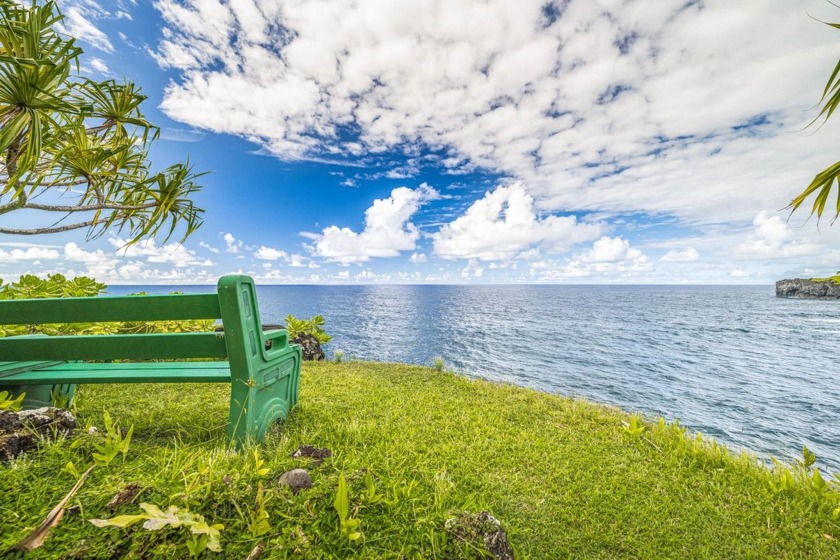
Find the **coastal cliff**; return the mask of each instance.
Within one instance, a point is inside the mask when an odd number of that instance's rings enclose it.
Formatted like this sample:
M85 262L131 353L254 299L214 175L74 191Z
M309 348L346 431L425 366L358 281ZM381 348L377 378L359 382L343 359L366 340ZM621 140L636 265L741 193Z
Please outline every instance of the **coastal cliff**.
M821 299L840 299L840 284L827 280L791 279L784 279L776 282L776 296L786 298Z

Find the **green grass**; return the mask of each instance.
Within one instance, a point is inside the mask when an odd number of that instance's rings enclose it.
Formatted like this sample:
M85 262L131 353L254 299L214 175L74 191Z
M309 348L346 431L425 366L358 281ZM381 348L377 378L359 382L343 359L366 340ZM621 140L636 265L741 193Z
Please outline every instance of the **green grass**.
M811 278L810 280L813 282L830 282L836 284L840 284L840 274L829 277L821 278Z
M831 514L837 498L814 489L801 467L786 490L773 490L783 478L746 455L732 455L720 446L687 436L679 426L652 423L641 426L618 409L410 366L353 362L306 364L302 375L300 406L259 448L269 473L259 476L251 449L237 454L224 448L228 387L221 385L115 385L82 387L77 406L81 420L99 425L105 408L126 427L134 424L134 438L125 462L120 457L108 468L96 468L73 502L79 509L67 515L45 544L26 558L180 558L188 555L182 530L146 531L138 525L125 529L95 527L86 520L113 516L104 506L126 483L138 482L144 489L135 504L121 507L115 514L139 513L139 502L186 507L212 523L223 523L221 555L205 551L204 557L244 558L259 541L267 548L260 558L478 558L476 551L454 540L444 528L445 521L461 512L486 509L503 522L519 558L840 558L840 524ZM53 443L0 468L0 551L35 527L75 481L63 467L71 460L79 470L88 465L94 437L86 434ZM359 519L363 538L352 544L341 532L333 505L340 474L347 478L351 517ZM295 496L273 483L282 472L297 467L309 468L314 487ZM288 455L302 443L331 448L335 454L318 467ZM264 486L264 502L271 531L257 538L248 531L260 485ZM373 481L377 498L366 498L365 478Z

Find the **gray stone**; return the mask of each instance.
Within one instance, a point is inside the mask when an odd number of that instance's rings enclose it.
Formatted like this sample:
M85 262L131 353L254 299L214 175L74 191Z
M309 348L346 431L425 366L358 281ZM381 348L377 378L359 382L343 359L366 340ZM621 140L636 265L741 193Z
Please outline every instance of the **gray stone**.
M823 299L840 299L840 285L830 281L818 282L806 279L784 279L776 282L776 296L782 298Z
M514 553L506 534L500 522L487 511L482 511L476 514L466 513L446 521L445 528L459 539L470 543L474 545L483 546L491 555L494 560L514 560Z
M305 469L293 469L282 474L277 481L278 485L283 486L288 486L293 494L297 494L302 490L311 488L312 482L310 475Z
M303 333L305 334L300 334L290 340L291 343L299 344L301 348L303 361L319 361L325 359L325 355L319 341L312 335Z
M330 449L326 448L318 448L314 446L303 444L296 450L290 454L290 458L307 458L312 459L315 465L320 465L324 459L332 457L332 453Z
M18 411L0 411L0 461L4 462L13 459L23 452L36 449L39 441L45 438L49 438L72 433L77 427L77 422L74 416L67 410L49 407L43 407L37 409Z

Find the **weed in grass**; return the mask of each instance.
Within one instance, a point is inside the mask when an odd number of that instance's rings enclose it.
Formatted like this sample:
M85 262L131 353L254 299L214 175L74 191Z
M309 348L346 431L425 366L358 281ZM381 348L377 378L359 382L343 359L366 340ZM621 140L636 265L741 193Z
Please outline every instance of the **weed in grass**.
M433 358L433 364L434 370L438 372L442 372L445 366L445 361L443 357L437 356Z
M340 350L336 350L333 355L335 364L341 364L344 356L344 352Z
M361 532L357 531L360 525L360 520L356 518L351 518L350 513L348 488L344 474L340 473L337 487L335 500L333 506L339 517L339 528L341 533L351 542L359 540L362 536Z
M10 395L9 391L2 391L0 394L0 411L4 410L17 411L21 409L23 401L25 397L25 393L22 393L13 399L9 399Z

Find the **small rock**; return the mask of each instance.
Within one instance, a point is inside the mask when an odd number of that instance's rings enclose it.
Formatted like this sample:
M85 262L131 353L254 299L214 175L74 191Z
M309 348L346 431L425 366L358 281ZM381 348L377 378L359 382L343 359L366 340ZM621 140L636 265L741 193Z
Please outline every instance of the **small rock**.
M97 434L98 430L95 426L92 426L88 428L87 433L92 436Z
M16 412L10 411L0 411L0 462L8 461L16 457L23 452L37 448L38 442L42 439L71 433L77 428L77 422L75 418L69 411L51 407L44 407L36 409Z
M308 458L313 459L313 463L316 465L320 465L324 459L332 457L332 451L327 448L320 448L310 445L302 445L289 456L292 458Z
M106 506L110 511L114 512L119 507L131 503L141 491L141 487L135 483L130 483L114 496Z
M303 469L293 469L282 474L277 481L278 485L283 486L288 486L293 494L297 494L302 490L311 488L312 484L311 478L308 472Z
M447 520L445 525L446 529L452 533L458 538L464 541L476 544L482 544L491 555L494 560L514 560L514 553L506 534L499 521L486 511L482 511L476 514L463 514L458 517Z
M325 355L319 341L312 335L303 333L305 334L300 334L289 341L292 343L299 344L302 352L302 357L304 361L319 361L325 359Z

